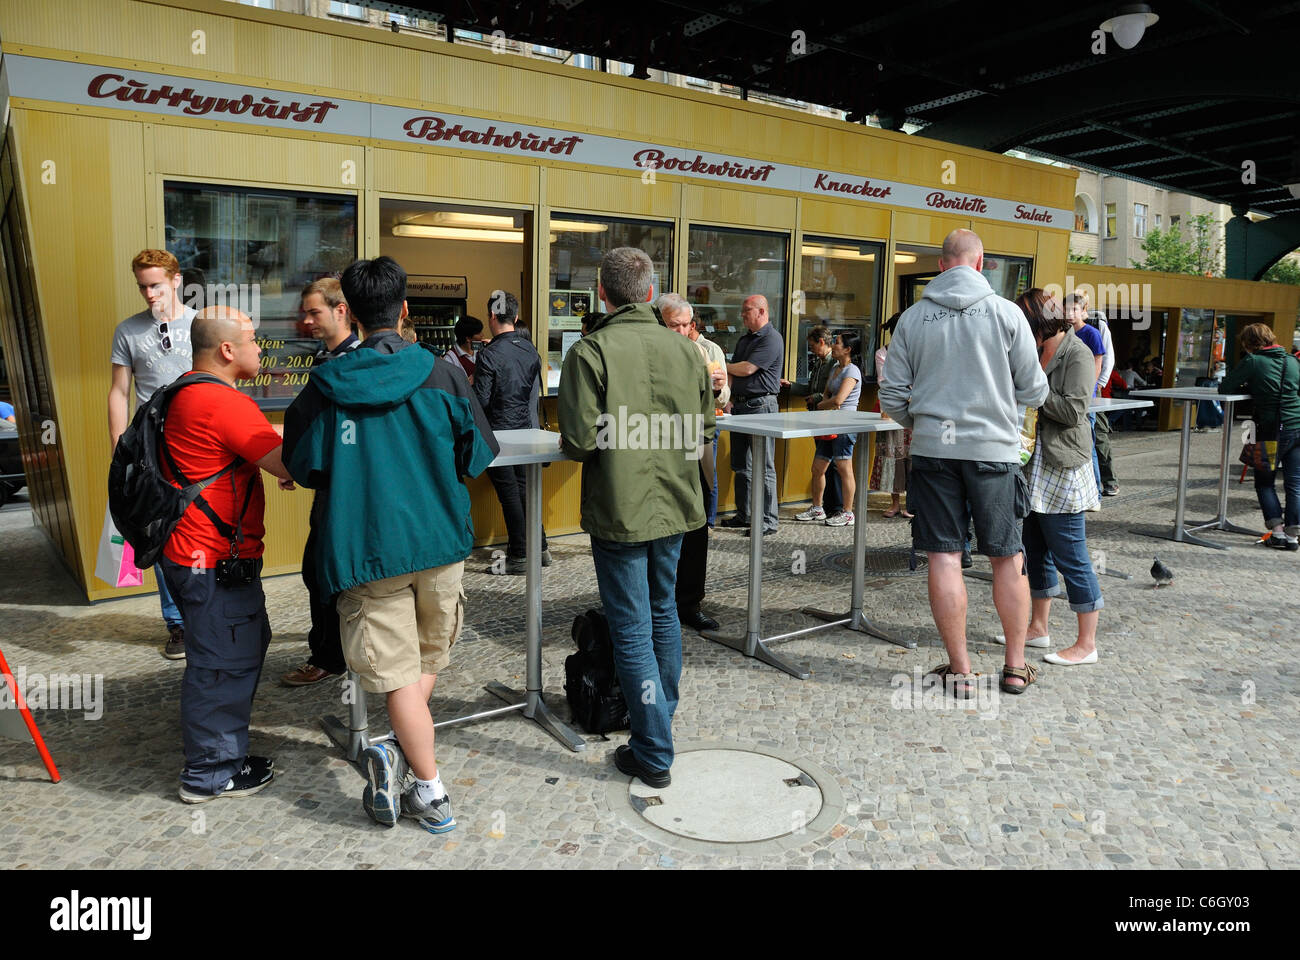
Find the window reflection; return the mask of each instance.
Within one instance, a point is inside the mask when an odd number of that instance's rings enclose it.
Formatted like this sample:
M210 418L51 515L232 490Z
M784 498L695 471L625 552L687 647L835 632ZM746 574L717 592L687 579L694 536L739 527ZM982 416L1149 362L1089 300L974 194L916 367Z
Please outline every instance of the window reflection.
M687 298L692 304L708 338L719 344L729 358L733 355L737 341L747 332L741 320L740 312L743 301L750 295L761 294L768 299L770 321L785 335L788 238L783 234L691 226L689 233L689 252Z

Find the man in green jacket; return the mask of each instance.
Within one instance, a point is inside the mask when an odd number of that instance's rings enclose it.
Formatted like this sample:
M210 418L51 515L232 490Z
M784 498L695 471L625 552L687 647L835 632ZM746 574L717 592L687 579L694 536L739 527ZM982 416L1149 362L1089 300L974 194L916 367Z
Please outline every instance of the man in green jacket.
M631 741L614 752L615 767L653 787L669 786L673 751L671 721L677 704L681 662L681 630L675 603L676 574L683 534L705 525L698 461L714 434L714 400L708 372L692 342L665 329L651 305L653 265L647 253L626 246L608 251L601 262L599 295L610 313L569 350L563 365L558 405L563 450L582 464L581 526L590 536L599 590L614 647L614 659L631 718Z
M310 381L285 414L284 459L291 475L304 486L320 489L327 503L318 539L317 570L325 595L336 594L343 653L365 691L384 693L397 744L387 740L363 751L369 780L362 797L364 810L381 825L393 826L401 813L435 835L453 829L456 822L436 765L433 722L427 705L438 673L449 664L449 649L458 637L464 618L463 568L474 541L469 496L461 478L480 475L500 449L460 366L438 362L434 352L405 342L395 329L407 315L405 271L389 257L354 262L341 276L343 293L363 340L357 349L313 370ZM408 768L415 778L409 789L401 790Z

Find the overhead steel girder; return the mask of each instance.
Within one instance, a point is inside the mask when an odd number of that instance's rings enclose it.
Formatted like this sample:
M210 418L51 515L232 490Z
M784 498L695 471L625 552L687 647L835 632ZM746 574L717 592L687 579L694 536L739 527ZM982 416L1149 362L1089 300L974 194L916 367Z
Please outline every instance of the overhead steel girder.
M1300 212L1288 213L1255 223L1243 216L1244 208L1234 207L1235 216L1225 225L1225 272L1229 278L1257 280L1274 264L1288 253L1300 247Z
M1125 104L1137 112L1144 103L1154 104L1193 100L1258 99L1300 102L1294 79L1294 53L1281 48L1268 49L1257 39L1251 61L1257 66L1252 72L1188 71L1186 67L1190 52L1185 47L1169 53L1154 51L1151 58L1166 61L1160 65L1144 61L1142 85L1136 87L1126 74L1100 72L1093 82L1081 83L1078 74L1048 79L993 97L981 98L926 127L926 137L996 152L1014 149L1040 135L1103 118L1115 118L1117 104ZM1213 60L1213 46L1205 51Z

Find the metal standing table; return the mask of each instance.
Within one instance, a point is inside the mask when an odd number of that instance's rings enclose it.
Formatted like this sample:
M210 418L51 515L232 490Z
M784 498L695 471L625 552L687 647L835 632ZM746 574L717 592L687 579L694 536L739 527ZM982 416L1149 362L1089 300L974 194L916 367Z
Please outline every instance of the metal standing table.
M864 611L865 535L863 520L866 514L869 473L865 443L859 440L855 454L858 481L855 501L854 565L851 608L847 613L835 613L803 607L803 612L826 619L831 622L766 638L761 637L761 575L764 505L764 442L767 438L790 439L833 434L864 434L903 429L897 422L882 419L879 415L854 411L823 411L744 415L719 418L718 428L749 435L751 444L750 533L749 590L746 633L742 636L725 635L718 631L702 631L701 635L783 671L801 680L809 678L810 673L772 652L768 644L843 626L910 648L916 644L897 640L878 630L867 618Z
M494 431L501 450L490 466L494 467L524 465L526 470L527 565L526 574L526 689L523 694L498 682L488 683L484 689L505 701L509 705L435 723L435 730L518 711L534 721L572 751L583 751L586 745L584 739L556 717L545 703L542 695L541 615L542 465L567 458L559 448L559 433L536 429ZM334 716L323 717L321 722L328 735L345 750L348 759L355 764L367 745L394 738L391 731L379 737L368 737L365 696L354 673L348 672L355 698L351 702L347 727Z
M1258 536L1258 532L1231 524L1226 518L1229 460L1231 454L1233 409L1236 402L1251 399L1249 394L1219 394L1214 387L1189 388L1143 389L1130 392L1132 396L1166 398L1181 401L1183 406L1176 508L1173 529L1169 533L1135 528L1132 532L1145 536L1189 543L1215 549L1228 550L1227 546L1195 536L1200 530L1213 529ZM1224 404L1219 490L1218 513L1214 519L1189 527L1185 526L1186 484L1190 453L1190 435L1196 404L1203 400L1217 400Z

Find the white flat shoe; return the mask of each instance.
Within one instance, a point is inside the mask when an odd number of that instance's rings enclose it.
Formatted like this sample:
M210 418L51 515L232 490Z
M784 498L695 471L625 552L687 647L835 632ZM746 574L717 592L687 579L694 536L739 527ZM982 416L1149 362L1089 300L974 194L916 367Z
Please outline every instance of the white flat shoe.
M1051 646L1050 635L1044 635L1039 637L1026 638L1026 646L1044 648ZM1004 635L996 635L993 640L994 644L1003 645L1007 643Z
M1044 661L1052 664L1070 666L1096 663L1099 660L1096 649L1084 658L1079 660L1070 660L1062 657L1056 653L1048 653L1043 656Z

